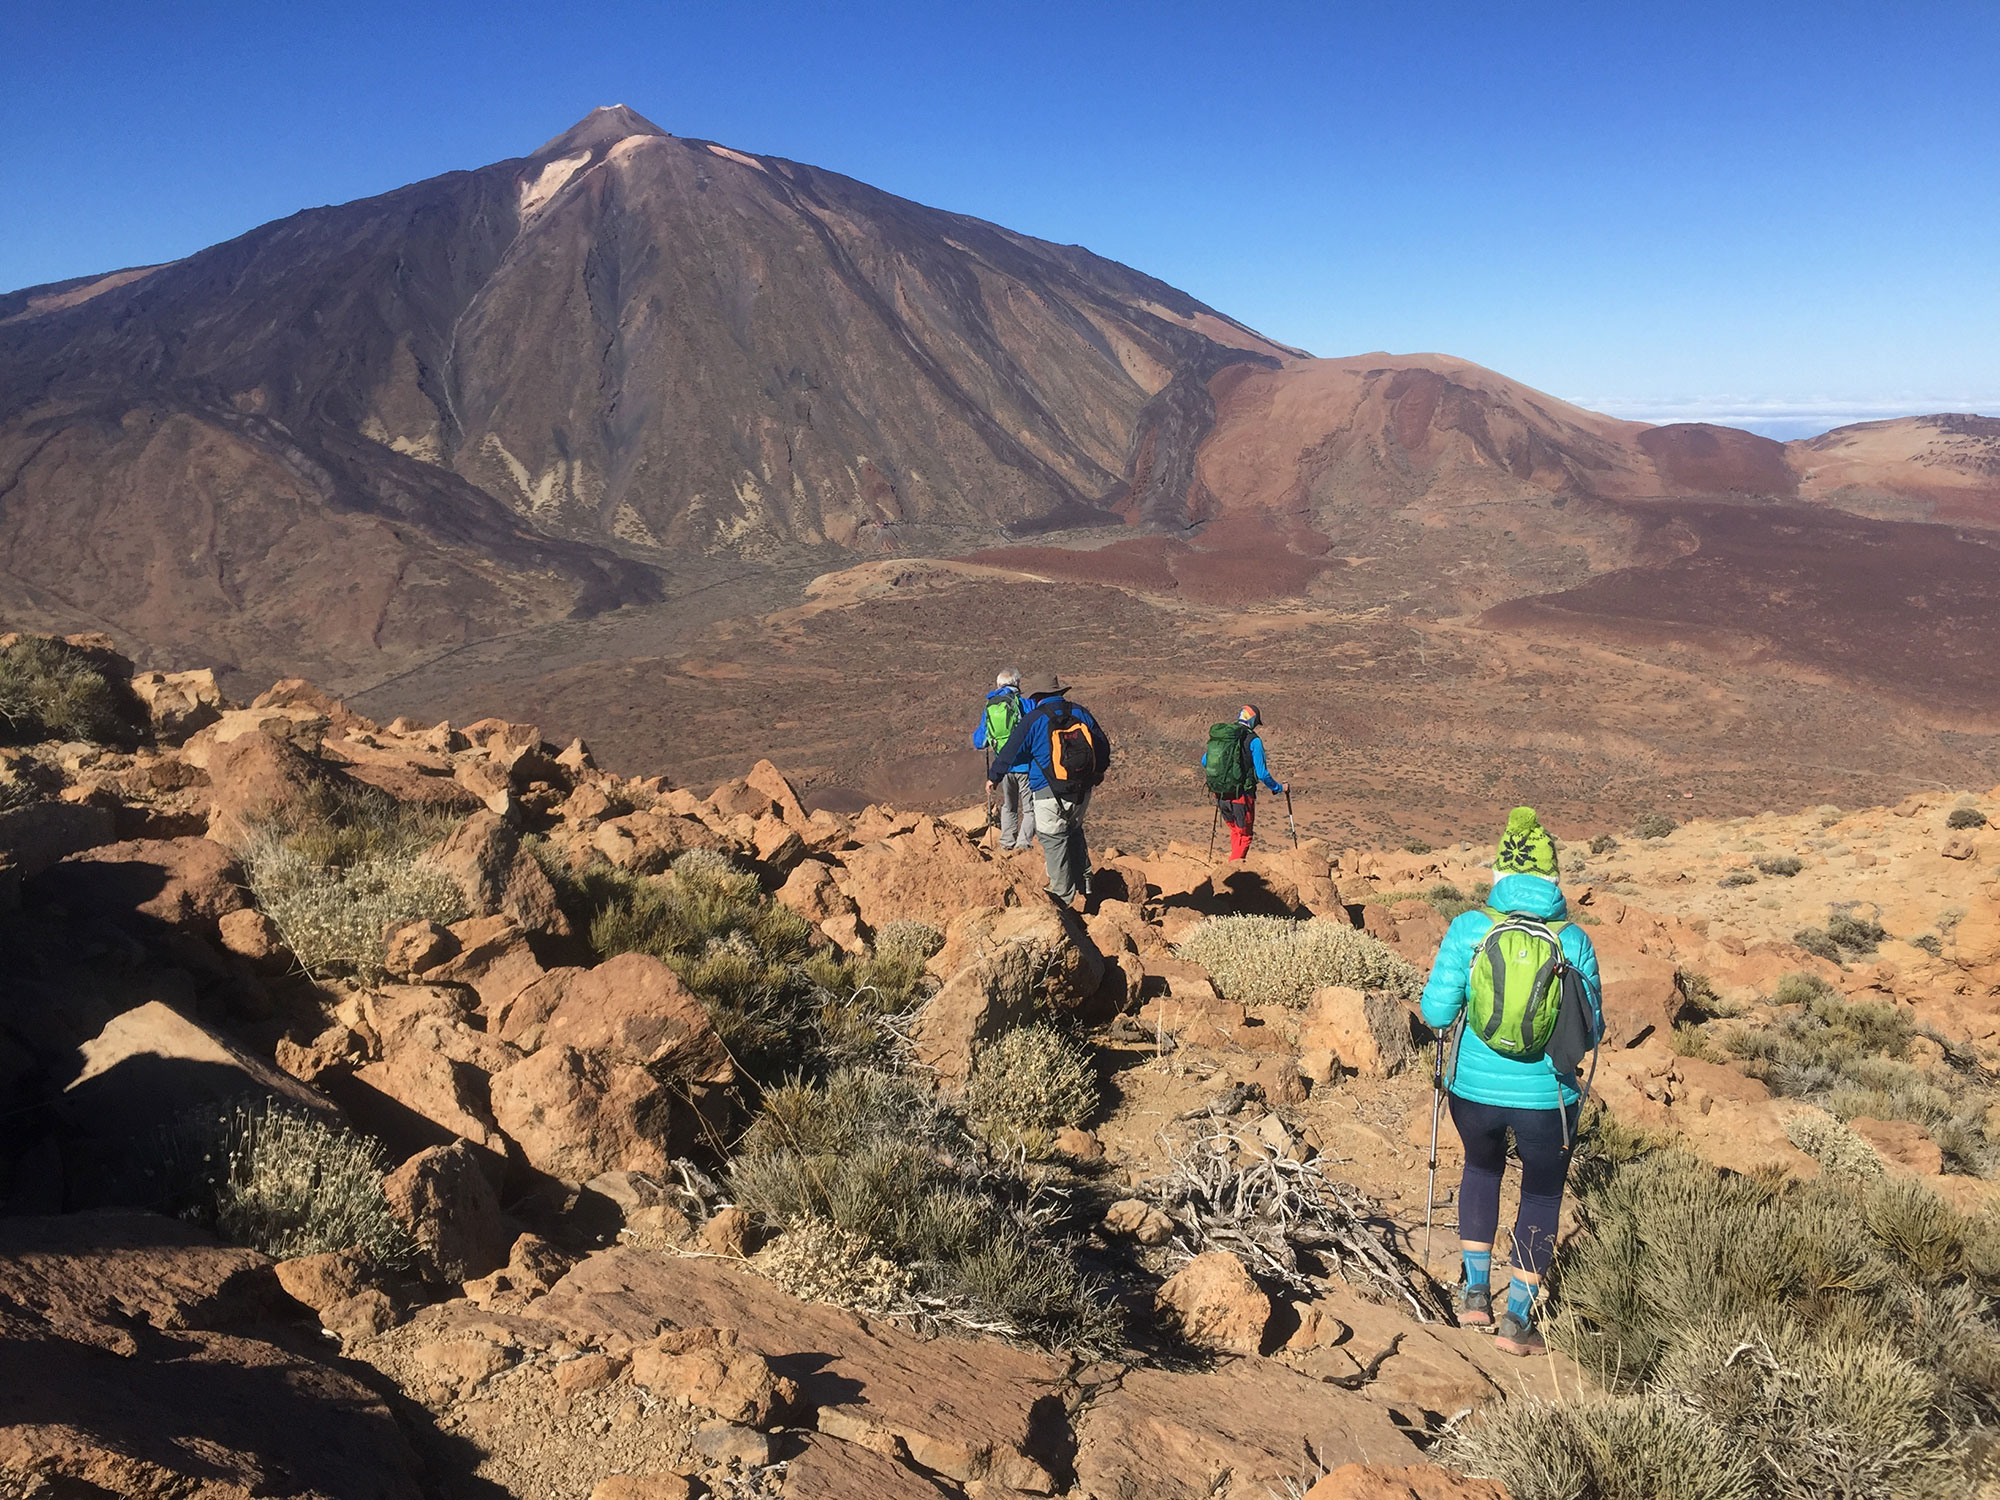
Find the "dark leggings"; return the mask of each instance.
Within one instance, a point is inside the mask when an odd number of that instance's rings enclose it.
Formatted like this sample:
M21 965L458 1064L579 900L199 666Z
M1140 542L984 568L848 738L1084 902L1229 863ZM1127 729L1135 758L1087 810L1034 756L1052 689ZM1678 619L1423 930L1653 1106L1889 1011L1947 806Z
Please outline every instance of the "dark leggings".
M1513 1267L1541 1276L1553 1256L1570 1152L1565 1142L1565 1117L1569 1140L1574 1140L1577 1110L1506 1108L1468 1101L1452 1095L1449 1100L1452 1119L1464 1146L1465 1160L1459 1199L1460 1239L1475 1243L1493 1243L1497 1234L1501 1183L1506 1159L1506 1131L1511 1126L1523 1167L1519 1208L1512 1241Z

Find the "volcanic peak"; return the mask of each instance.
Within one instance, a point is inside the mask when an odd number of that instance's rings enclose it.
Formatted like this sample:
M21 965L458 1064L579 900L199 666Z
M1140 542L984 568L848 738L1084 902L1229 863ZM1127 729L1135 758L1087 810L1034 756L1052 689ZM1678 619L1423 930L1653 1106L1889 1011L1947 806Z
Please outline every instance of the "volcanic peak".
M670 134L629 107L621 103L594 109L575 125L544 144L533 153L531 159L557 157L606 148L635 135L666 137Z

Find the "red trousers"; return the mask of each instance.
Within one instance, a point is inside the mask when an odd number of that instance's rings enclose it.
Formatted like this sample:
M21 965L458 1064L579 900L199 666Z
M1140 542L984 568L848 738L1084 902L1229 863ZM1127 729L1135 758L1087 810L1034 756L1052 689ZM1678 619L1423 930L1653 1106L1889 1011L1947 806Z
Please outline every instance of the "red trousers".
M1225 798L1219 800L1221 815L1229 830L1230 840L1230 861L1240 861L1248 854L1252 843L1256 795L1252 792L1239 798Z

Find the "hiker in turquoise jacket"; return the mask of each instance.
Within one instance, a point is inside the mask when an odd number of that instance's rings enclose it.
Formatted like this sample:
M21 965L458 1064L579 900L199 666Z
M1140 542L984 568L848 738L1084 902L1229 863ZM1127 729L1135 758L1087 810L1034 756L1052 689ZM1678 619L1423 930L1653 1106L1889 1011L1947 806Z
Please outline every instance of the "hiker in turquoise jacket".
M1584 927L1568 921L1566 903L1557 883L1557 851L1532 808L1514 808L1494 860L1495 881L1486 910L1467 911L1452 922L1441 944L1420 1004L1424 1021L1442 1034L1456 1027L1447 1088L1452 1119L1464 1145L1465 1163L1458 1203L1464 1278L1457 1299L1461 1323L1495 1327L1497 1347L1512 1354L1541 1353L1546 1346L1531 1317L1552 1254L1583 1088L1575 1073L1559 1073L1548 1056L1522 1062L1493 1050L1468 1026L1457 1026L1467 1007L1472 966L1498 915L1528 917L1552 928L1566 960L1585 980L1591 1043L1602 1037L1602 994L1596 952ZM1495 1324L1489 1279L1510 1128L1523 1165L1519 1210L1512 1238L1513 1271L1505 1310Z

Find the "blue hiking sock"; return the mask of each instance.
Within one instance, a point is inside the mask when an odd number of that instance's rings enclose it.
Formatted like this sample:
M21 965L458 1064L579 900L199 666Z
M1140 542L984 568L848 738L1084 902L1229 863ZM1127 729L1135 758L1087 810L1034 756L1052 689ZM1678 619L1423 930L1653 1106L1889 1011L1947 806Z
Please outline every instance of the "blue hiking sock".
M1492 1250L1482 1251L1462 1250L1465 1284L1477 1288L1487 1288L1490 1284L1492 1257Z
M1530 1314L1539 1292L1539 1286L1525 1282L1517 1276L1511 1279L1507 1297L1506 1310L1524 1324L1530 1323Z

